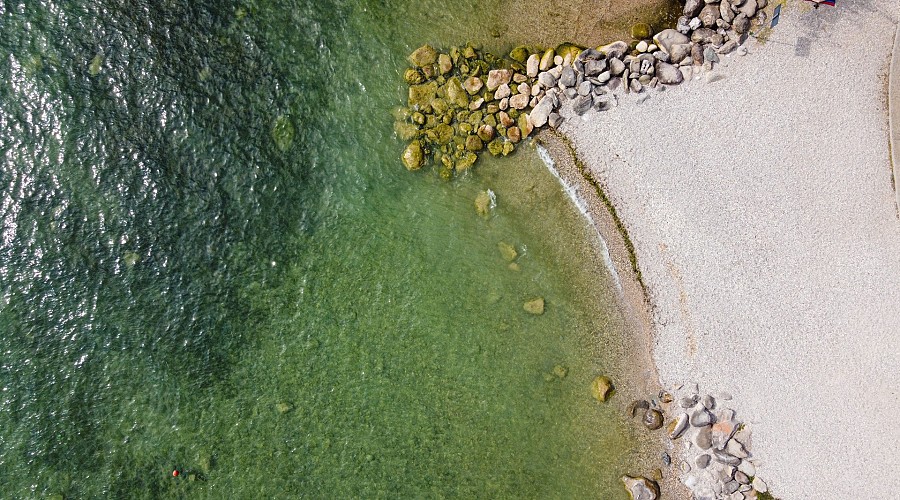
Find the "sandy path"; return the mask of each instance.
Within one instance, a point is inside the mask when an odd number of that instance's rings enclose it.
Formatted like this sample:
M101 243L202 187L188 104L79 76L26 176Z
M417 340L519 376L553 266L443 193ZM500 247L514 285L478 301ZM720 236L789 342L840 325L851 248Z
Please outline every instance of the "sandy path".
M656 342L654 354L664 386L696 380L704 391L731 391L739 417L752 423L755 455L764 462L758 472L781 498L895 498L899 490L900 392L895 376L900 366L900 225L891 178L886 101L886 74L900 11L899 1L860 0L814 11L787 9L767 45L749 44L751 55L722 58L724 80L708 84L701 80L659 92L638 105L635 94L620 97L620 106L610 111L571 118L562 127L614 203L633 240L654 311Z

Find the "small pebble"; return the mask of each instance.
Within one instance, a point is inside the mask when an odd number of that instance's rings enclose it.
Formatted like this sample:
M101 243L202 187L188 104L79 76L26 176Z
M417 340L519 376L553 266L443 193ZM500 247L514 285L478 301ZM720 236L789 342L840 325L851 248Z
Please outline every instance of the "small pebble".
M715 409L716 405L715 399L711 396L707 395L703 397L701 401L703 405L707 410L711 410Z
M685 397L681 399L679 403L682 408L691 408L697 404L698 400L697 396L692 396L694 397Z
M682 462L680 468L680 469L683 473L687 473L690 472L691 468L690 464L689 464L686 462Z
M734 473L734 478L738 483L743 484L749 484L750 480L748 476L744 473L739 470Z
M663 463L667 466L671 466L671 459L670 455L666 452L665 451L662 455L662 459Z
M695 461L695 465L700 469L704 469L710 464L711 460L711 456L707 454L703 454L696 457Z
M759 476L755 476L752 481L751 486L757 491L761 493L767 492L767 485Z

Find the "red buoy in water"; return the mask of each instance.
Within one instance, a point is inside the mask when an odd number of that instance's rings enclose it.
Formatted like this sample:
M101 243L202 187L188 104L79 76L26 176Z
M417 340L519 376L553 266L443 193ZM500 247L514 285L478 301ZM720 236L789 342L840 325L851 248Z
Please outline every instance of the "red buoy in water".
M176 468L174 471L173 469L172 476L174 477L178 477L180 473Z

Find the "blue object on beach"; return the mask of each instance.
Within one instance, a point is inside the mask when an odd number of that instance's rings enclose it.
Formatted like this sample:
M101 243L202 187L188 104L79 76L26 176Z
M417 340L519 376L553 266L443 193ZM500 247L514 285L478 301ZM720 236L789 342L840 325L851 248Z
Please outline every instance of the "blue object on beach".
M780 17L781 9L783 4L779 4L775 9L773 15L771 23L771 28L774 28L778 23L780 19Z

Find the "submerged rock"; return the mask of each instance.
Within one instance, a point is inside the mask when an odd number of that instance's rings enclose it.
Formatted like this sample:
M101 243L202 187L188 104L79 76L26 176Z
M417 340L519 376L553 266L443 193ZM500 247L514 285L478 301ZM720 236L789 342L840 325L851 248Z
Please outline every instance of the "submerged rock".
M611 380L608 376L597 376L592 382L591 387L591 393L594 398L601 402L605 402L611 395L614 388Z
M499 251L504 260L511 262L515 260L518 256L517 251L514 246L508 243L501 241L497 245Z
M523 305L523 309L530 314L535 315L540 315L544 314L545 304L543 297L539 297L526 302Z
M644 414L642 421L645 427L651 430L655 430L660 428L663 424L663 418L661 412L657 410L653 409L648 409Z
M479 192L474 201L476 211L477 215L486 216L489 214L493 204L493 199L492 192L489 190Z

